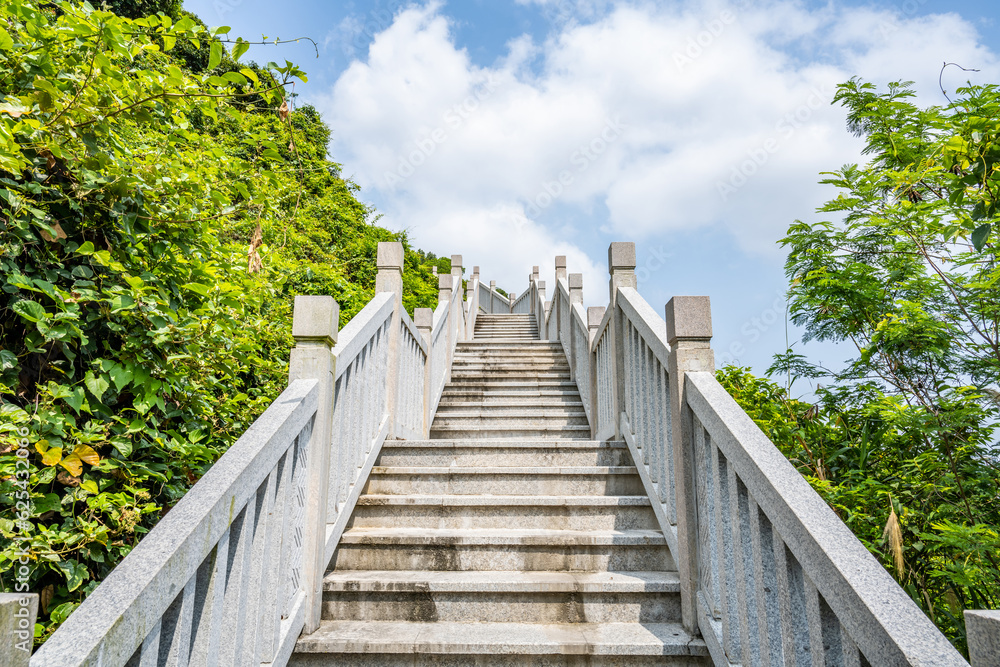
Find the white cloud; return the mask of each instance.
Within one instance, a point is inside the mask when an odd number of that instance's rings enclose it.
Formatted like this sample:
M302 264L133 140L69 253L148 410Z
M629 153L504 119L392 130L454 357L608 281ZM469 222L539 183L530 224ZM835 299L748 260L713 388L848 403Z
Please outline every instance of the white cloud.
M584 271L589 300L603 300L604 258L594 247L611 239L661 239L672 231L724 227L746 252L776 256L775 243L792 219L807 217L831 193L817 187L818 173L858 159L859 142L843 130L843 110L829 105L835 85L855 74L881 84L896 79L917 80L922 101L938 103L937 74L944 59L984 70L979 81L996 80L997 56L978 43L974 28L955 13L918 18L860 8L805 9L800 3L779 1L743 8L721 4L633 5L584 2L586 11L563 23L543 44L522 36L510 41L507 54L490 67L479 67L455 44L448 18L438 4L407 8L373 39L365 61L354 61L319 105L335 131L332 152L377 204L389 226L410 229L413 240L427 249L462 253L505 287L519 291L532 264L551 262L555 254L568 254L571 271ZM588 219L599 218L606 235L589 234L585 243L565 234L565 216L575 210ZM567 0L518 0L557 10L581 7ZM950 90L970 75L948 71Z

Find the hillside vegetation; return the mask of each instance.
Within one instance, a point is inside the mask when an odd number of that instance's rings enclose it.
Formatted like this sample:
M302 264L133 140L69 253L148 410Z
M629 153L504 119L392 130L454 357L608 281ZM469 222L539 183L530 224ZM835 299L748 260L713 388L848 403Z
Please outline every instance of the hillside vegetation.
M822 368L790 349L777 357L771 373L821 380L814 403L792 400L786 390L734 367L720 373L720 380L916 602L961 650L967 650L963 609L1000 609L1000 451L997 435L1000 372L1000 249L997 227L1000 222L1000 91L995 85L960 88L947 106L923 108L913 105L911 84L897 83L880 92L872 84L852 80L840 86L836 99L847 110L848 128L865 140L869 164L844 166L824 179L838 194L820 209L833 219L813 224L795 222L785 238L791 319L805 329L807 339L831 340L855 347L856 356L840 369Z
M135 545L285 386L292 300L295 294L330 294L340 303L342 327L373 296L377 242L402 241L405 247L404 302L408 309L436 305L437 287L430 270L432 262L447 273L451 263L410 248L404 235L375 226L376 213L357 199L357 189L326 155L330 131L313 107L295 107L290 84L307 76L294 65L240 63L248 43L227 40L227 27L212 31L174 2L112 2L107 12L82 3L11 0L0 4L0 396L0 585L4 591L29 590L42 593L37 639L41 642Z

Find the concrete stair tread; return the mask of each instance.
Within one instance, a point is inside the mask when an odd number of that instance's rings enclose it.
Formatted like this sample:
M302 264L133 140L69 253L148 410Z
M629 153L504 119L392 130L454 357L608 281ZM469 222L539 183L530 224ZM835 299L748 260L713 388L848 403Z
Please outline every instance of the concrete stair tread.
M551 571L437 571L415 570L344 570L328 572L324 577L323 590L341 592L500 592L551 593L574 592L600 593L643 592L679 592L679 573L667 571L611 571L589 572Z
M501 403L485 404L481 401L450 401L446 402L443 399L438 406L439 411L442 407L453 408L469 408L485 410L525 408L533 410L543 409L544 410L572 408L578 408L583 409L584 404L580 401L570 401L554 404L548 401L541 400L534 403Z
M651 506L648 497L627 495L611 496L530 495L521 496L501 495L414 494L402 495L374 494L365 494L358 499L358 506L398 505L403 506L417 505L430 506L520 506L531 507L612 506L619 507L636 506Z
M567 623L551 624L529 623L478 623L387 621L323 621L316 633L301 636L296 645L296 653L339 653L473 654L534 655L584 654L597 655L683 655L708 656L704 640L692 637L677 623Z
M637 468L633 466L514 466L507 467L500 466L373 466L371 475L439 475L443 474L486 475L511 474L526 475L536 474L541 475L633 475L638 474Z
M513 545L528 546L532 545L591 546L660 546L665 544L665 539L661 531L640 529L587 531L577 530L528 529L452 529L391 527L387 528L351 528L342 535L341 544L391 545L395 544L416 545Z
M626 443L622 441L566 440L540 440L536 441L526 440L494 439L438 439L436 440L386 440L382 448L402 448L421 447L432 448L455 447L484 448L505 447L554 449L563 448L577 449L594 448L607 448L622 449L626 448Z

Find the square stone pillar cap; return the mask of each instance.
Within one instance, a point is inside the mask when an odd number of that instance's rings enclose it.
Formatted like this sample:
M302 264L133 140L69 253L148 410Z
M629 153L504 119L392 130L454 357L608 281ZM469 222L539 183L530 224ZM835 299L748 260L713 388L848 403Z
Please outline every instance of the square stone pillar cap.
M567 267L567 263L566 256L555 256L555 268L560 270L560 268L564 269Z
M539 265L538 267L537 265L532 267L532 275L538 275L539 273Z
M404 263L404 252L402 244L398 242L379 242L377 248L377 266L379 270L386 269L395 269L402 271Z
M634 270L636 266L636 261L635 244L632 242L612 242L609 247L608 254L608 262L609 272L612 273L617 270Z
M453 276L450 274L443 274L439 276L439 290L451 290L453 285L452 280Z
M593 306L587 308L587 315L588 329L598 327L603 320L607 308L603 306Z
M339 305L331 296L311 295L297 295L294 300L292 334L295 339L320 341L335 344L338 336L339 318Z
M429 308L416 308L414 311L414 324L419 329L431 329L433 325L433 309Z
M540 290L545 290L546 286L546 282L544 281L537 281L537 288Z
M480 273L480 267L478 266L474 266L473 269L473 274L474 276L478 276Z
M457 275L461 275L463 266L463 260L462 255L451 255L451 265L452 273L455 274L457 268L458 272Z
M568 285L571 290L579 289L582 290L583 288L583 273L572 273L568 275Z
M698 340L707 341L711 339L712 335L710 300L708 296L675 296L666 304L665 315L668 343L673 347L675 340Z

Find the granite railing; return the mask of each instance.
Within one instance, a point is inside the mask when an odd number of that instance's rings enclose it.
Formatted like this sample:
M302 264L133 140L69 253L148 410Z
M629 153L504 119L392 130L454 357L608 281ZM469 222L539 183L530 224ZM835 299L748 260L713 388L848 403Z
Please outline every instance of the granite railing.
M403 249L400 243L379 243L376 296L338 332L339 306L330 296L299 296L295 299L288 387L71 615L30 660L31 667L239 665L286 665L299 634L313 632L319 625L324 574L385 439L422 439L428 437L431 420L448 376L456 344L472 331L463 296L461 256L452 256L452 275L441 276L438 309L416 309L414 323L402 306Z
M626 441L679 571L682 621L687 631L703 636L715 665L951 666L968 664L926 616L715 379L708 297L673 297L661 318L636 291L635 250L632 243L613 243L609 249L610 297L608 308L582 309L582 276L566 273L565 257L556 257L556 290L546 313L543 297L535 296L533 313L544 312L540 328L543 338L560 341L585 404L594 439ZM966 612L973 666L1000 665L1000 612ZM543 284L533 272L528 291L535 295Z
M496 282L492 280L488 286L479 282L479 305L483 313L488 314L510 314L512 312L512 303L510 299L496 290Z

